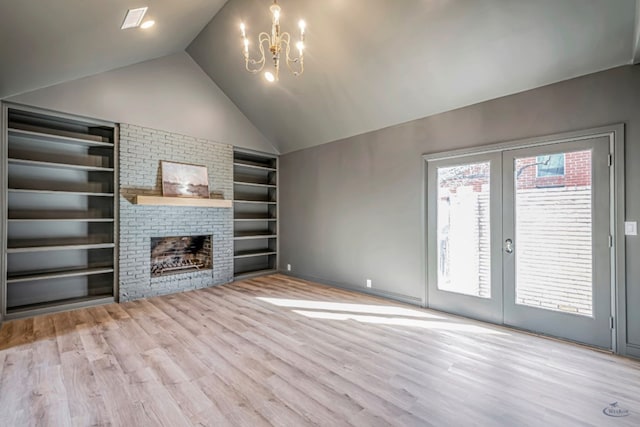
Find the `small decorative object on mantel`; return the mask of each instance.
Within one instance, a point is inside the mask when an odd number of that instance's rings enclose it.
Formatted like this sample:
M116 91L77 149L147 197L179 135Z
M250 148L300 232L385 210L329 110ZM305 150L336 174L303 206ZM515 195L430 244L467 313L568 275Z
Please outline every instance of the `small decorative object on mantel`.
M165 161L161 161L162 177L162 193L164 197L172 197L209 198L208 174L206 166L188 164Z

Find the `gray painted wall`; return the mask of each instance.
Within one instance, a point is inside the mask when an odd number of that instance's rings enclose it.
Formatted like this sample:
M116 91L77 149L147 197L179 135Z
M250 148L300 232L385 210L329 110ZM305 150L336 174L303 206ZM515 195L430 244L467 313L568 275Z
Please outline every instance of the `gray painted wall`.
M291 263L293 274L326 282L364 289L366 278L372 279L373 290L419 300L424 297L422 238L423 154L588 128L622 122L626 123L626 219L640 221L640 66L625 66L471 106L282 156L280 172L281 268ZM629 317L628 341L640 346L640 237L627 237L626 256Z
M270 142L244 115L235 105L186 53L180 53L56 85L12 97L7 100L19 103L121 123L130 123L146 127L271 153L277 152Z

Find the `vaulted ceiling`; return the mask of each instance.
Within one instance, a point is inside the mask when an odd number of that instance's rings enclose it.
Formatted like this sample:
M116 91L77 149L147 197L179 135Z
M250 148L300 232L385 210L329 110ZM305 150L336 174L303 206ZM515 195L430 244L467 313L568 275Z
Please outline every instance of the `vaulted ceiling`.
M159 57L184 50L227 1L225 0L79 0L0 0L0 98L75 79ZM130 8L145 6L149 6L148 17L157 21L159 25L146 31L120 29L126 12Z
M268 8L272 0L149 0L134 4L129 0L59 0L52 2L34 0L4 1L0 5L0 98L185 50L267 138L283 153L290 152L605 69L640 61L638 21L640 10L634 0L280 0L283 30L296 34L296 23L301 17L308 21L304 75L296 78L283 71L279 82L271 85L260 76L244 72L239 31L240 20L246 22L249 37L255 40L258 32L270 29ZM150 16L159 23L148 32L119 30L125 9L148 4Z

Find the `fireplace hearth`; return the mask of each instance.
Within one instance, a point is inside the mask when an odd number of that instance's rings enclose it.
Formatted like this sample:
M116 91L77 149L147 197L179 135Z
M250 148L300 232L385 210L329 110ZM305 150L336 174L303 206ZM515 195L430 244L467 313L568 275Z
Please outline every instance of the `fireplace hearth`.
M171 274L177 274L212 269L212 241L211 236L205 235L200 235L196 236L151 237L150 263L150 270L152 278Z

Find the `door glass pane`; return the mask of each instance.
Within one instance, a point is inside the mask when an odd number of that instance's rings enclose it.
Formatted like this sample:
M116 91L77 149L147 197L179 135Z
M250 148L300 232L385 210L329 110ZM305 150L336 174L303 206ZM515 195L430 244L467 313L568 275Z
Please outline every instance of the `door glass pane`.
M588 316L592 316L592 197L591 150L521 158L515 160L515 208L516 304Z
M484 162L450 167L442 167L437 170L438 187L437 210L438 289L485 298L491 298L490 257L490 162Z

